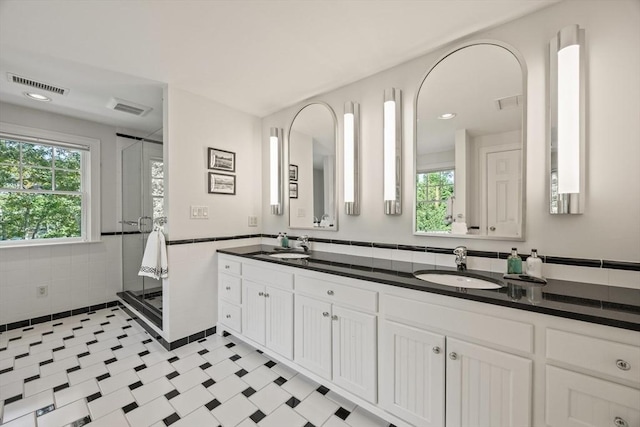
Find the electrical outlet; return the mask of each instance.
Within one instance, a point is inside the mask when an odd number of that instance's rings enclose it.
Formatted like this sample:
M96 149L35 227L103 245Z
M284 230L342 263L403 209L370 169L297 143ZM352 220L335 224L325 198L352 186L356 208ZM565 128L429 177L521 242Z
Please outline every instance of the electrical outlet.
M36 293L38 298L43 298L48 296L48 286L46 285L42 286L40 286L36 287Z
M248 219L248 226L251 227L257 227L258 225L258 220L257 216L249 216Z

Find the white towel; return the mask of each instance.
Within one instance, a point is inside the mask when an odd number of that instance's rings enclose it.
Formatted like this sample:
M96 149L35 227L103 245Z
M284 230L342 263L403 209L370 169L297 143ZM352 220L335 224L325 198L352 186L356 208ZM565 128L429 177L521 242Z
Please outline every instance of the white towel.
M138 274L140 276L147 276L156 279L167 278L168 274L167 255L164 235L160 227L156 227L149 235L144 253L141 267Z

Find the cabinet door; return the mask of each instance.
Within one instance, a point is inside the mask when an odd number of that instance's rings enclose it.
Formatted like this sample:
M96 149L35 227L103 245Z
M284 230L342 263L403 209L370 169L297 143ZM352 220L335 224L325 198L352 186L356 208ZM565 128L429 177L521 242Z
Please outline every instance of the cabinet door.
M445 381L445 337L419 329L390 321L385 321L382 326L380 347L380 407L416 426L439 427L444 425L445 403L444 399Z
M471 426L510 427L515 426L526 427L531 425L532 376L532 361L527 359L447 337L446 427Z
M294 339L295 347L294 359L297 363L324 378L331 380L331 304L311 298L295 295L295 330Z
M550 366L546 367L546 421L549 426L556 427L586 427L617 426L640 427L640 391L608 381Z
M243 280L243 299L244 303L242 333L247 337L263 345L265 344L265 300L264 295L265 289L264 285L247 280Z
M293 293L273 288L267 287L265 292L266 310L266 335L265 339L267 347L284 356L289 359L293 359Z
M377 399L376 345L377 329L377 319L375 315L363 313L334 305L332 312L332 322L333 382L347 390L371 402L375 403Z

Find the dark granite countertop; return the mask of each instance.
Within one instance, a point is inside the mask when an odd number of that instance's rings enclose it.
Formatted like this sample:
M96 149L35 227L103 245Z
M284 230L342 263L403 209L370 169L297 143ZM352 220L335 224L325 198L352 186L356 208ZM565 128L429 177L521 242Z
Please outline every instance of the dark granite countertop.
M423 270L455 271L454 268L415 263L313 251L308 259L278 259L268 256L274 252L274 246L264 245L254 245L217 250L221 253L292 267L412 289L513 308L632 330L640 331L640 290L551 279L543 286L520 281L504 280L501 273L467 270L471 274L497 281L503 286L498 289L463 289L427 282L414 277L413 272Z

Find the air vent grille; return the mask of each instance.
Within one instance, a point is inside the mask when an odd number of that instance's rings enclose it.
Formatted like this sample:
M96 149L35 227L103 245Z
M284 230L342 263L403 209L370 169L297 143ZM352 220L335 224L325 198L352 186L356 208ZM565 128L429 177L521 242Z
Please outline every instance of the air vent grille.
M126 113L138 116L144 116L154 108L147 106L124 100L117 98L111 98L108 104L107 103L107 108Z
M142 115L145 111L146 110L142 109L125 104L119 103L118 103L112 108L115 110L124 112L137 115Z
M503 110L517 107L522 105L522 95L516 95L497 99L495 101L495 105L498 110Z
M17 74L8 73L8 80L11 82L31 87L36 89L53 93L61 95L67 95L69 90L69 89L64 88L56 86L24 77L16 75Z

